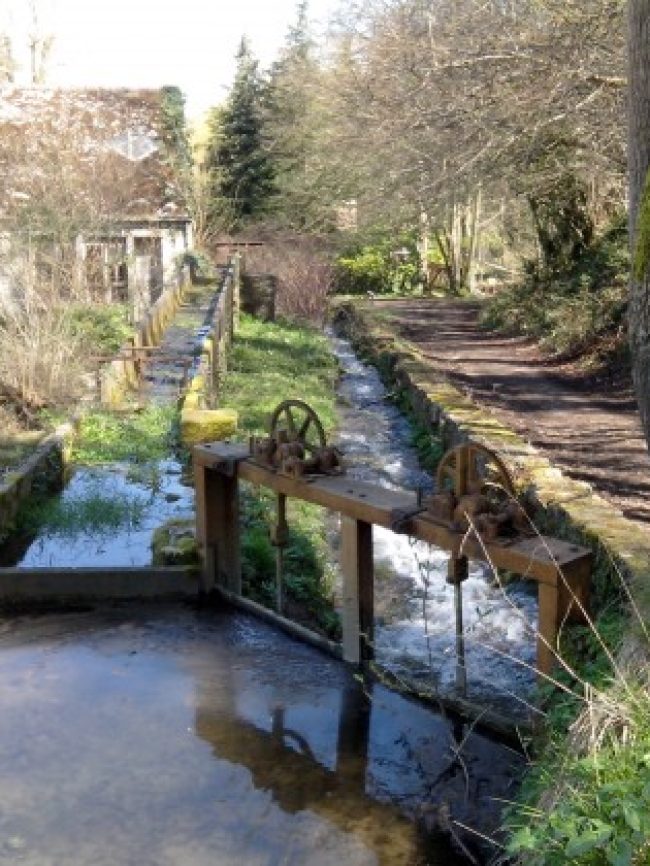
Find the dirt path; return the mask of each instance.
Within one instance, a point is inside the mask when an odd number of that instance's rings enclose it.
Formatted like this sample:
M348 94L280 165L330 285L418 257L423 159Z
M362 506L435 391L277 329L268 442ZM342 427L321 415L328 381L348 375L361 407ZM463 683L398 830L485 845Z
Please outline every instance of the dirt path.
M598 388L574 371L550 366L541 359L534 343L522 337L507 337L482 330L478 324L478 306L463 301L414 299L395 301L378 301L373 306L389 314L397 332L415 345L435 370L480 404L485 406L500 420L527 438L536 448L573 477L585 481L620 508L627 517L650 526L650 460L642 434L635 401L629 382L609 388Z

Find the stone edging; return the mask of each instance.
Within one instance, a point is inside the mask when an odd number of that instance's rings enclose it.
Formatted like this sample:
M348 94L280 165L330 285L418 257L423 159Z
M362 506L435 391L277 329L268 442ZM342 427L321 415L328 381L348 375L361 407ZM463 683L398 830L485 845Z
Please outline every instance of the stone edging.
M227 356L238 321L240 282L240 264L237 256L226 271L208 323L201 332L195 353L194 362L189 372L187 387L179 403L181 432L181 439L188 446L204 441L226 439L237 430L238 416L234 410L208 408L208 400L218 399L219 388L227 369Z
M641 611L650 614L650 534L626 518L610 503L594 492L590 485L568 477L520 436L502 424L459 390L441 378L435 380L427 363L412 345L399 340L384 324L351 303L342 303L332 309L334 319L358 349L407 394L414 414L440 437L445 448L470 440L480 443L498 452L512 471L518 489L533 508L536 522L545 530L585 545L594 551L596 582L610 578L614 567L628 580Z
M102 370L100 392L101 402L106 405L114 406L122 403L126 391L130 388L136 388L139 380L140 359L130 350L133 348L157 346L165 330L181 305L185 293L190 284L189 272L187 268L183 268L175 282L166 288L158 299L151 307L136 328L133 338L126 343L115 358Z
M32 454L27 457L16 469L6 474L0 485L0 538L4 538L12 531L14 522L22 503L36 490L45 491L62 485L64 471L69 455L71 443L75 433L75 422L67 422L58 427L54 432L45 437Z

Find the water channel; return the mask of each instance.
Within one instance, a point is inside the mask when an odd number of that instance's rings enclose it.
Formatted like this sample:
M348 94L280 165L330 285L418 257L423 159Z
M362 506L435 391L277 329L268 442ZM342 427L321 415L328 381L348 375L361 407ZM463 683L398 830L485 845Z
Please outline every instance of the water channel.
M377 625L375 643L377 659L394 673L416 680L422 689L446 692L454 687L455 669L453 589L445 581L447 557L445 552L375 526ZM181 463L171 457L158 463L153 473L143 479L126 466L77 469L62 494L62 503L70 510L93 497L126 503L134 517L120 528L77 532L63 537L59 531L41 533L26 550L19 563L22 567L109 566L138 566L151 564L151 539L156 528L170 519L192 518L194 512L193 491L183 480ZM513 715L528 713L526 700L534 686L536 606L536 585L517 582L504 589L494 582L485 566L474 564L463 587L467 664L468 693L478 701L486 700ZM421 470L411 440L411 430L407 420L390 400L375 368L360 361L347 341L330 333L330 345L340 364L337 444L346 456L350 476L397 489L431 488L432 477Z
M457 840L476 850L473 830L492 834L500 821L498 801L512 798L523 760L512 749L378 685L363 688L345 667L245 616L130 605L66 614L0 619L0 702L4 723L0 731L0 863L161 866L323 864L418 866L459 863ZM420 684L422 691L451 689L454 674L452 589L445 584L445 554L378 528L376 532L377 658L385 667ZM157 464L154 484L122 466L76 470L61 497L84 501L93 493L133 502L138 519L120 528L63 538L55 532L35 538L20 560L23 566L148 565L152 532L166 519L193 515L193 492L182 480L181 465L171 458ZM338 441L356 477L389 486L412 488L432 484L418 466L407 422L389 400L375 369L361 363L345 340L329 335L341 368ZM519 584L504 592L493 586L484 567L476 566L465 586L469 692L478 699L499 698L516 709L531 690L532 678L513 659L533 662L535 646L524 621L535 622L535 594Z
M420 690L448 692L454 689L455 665L453 588L446 583L448 553L378 527L374 527L376 620L375 647L377 660L395 673L416 681ZM502 588L483 564L474 563L463 586L468 694L479 702L486 701L512 715L529 713L527 700L534 686L535 643L533 634L537 624L537 585L518 582ZM341 366L338 444L348 459L350 476L396 489L432 489L432 477L421 470L411 439L411 427L391 400L375 368L361 362L347 340L331 335L332 348Z

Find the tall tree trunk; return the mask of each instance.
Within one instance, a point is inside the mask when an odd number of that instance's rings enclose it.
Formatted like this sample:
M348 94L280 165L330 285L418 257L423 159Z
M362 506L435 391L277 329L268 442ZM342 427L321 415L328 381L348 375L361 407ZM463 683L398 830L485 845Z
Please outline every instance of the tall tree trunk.
M465 271L464 282L471 295L476 292L476 271L479 235L479 224L481 208L481 188L480 184L467 207L467 239L465 245Z
M629 0L628 9L629 39L629 123L630 239L633 265L630 286L629 321L629 334L633 363L633 376L646 438L650 444L650 227L650 184L647 180L650 161L650 0Z

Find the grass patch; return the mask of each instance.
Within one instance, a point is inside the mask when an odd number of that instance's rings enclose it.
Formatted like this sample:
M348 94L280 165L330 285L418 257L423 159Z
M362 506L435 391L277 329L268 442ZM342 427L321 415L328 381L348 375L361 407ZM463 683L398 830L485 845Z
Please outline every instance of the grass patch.
M510 833L508 851L518 862L538 866L558 866L569 863L579 866L648 866L650 862L650 705L646 683L631 671L614 670L595 632L587 627L572 629L563 646L563 657L578 675L572 678L565 670L556 679L574 694L547 688L548 708L548 727L544 742L520 793L518 801L509 811L507 826ZM597 633L615 658L629 629L628 615L622 608L605 611L596 624Z
M134 529L141 525L147 505L147 500L143 497L128 495L113 496L102 493L99 489L81 497L69 498L38 499L24 506L19 515L18 529L28 535L43 531L48 535L69 539L73 539L81 535L106 536L119 529L125 528Z
M564 272L546 274L534 271L520 284L500 292L486 303L481 316L482 323L488 328L530 335L539 341L542 348L550 355L573 356L588 354L593 363L601 363L611 356L625 355L624 334L629 268L628 234L625 223L620 219L595 240L578 262Z
M319 416L326 431L331 431L336 423L334 391L338 372L337 363L330 351L326 338L316 330L284 322L264 323L243 315L229 361L229 369L220 400L221 404L238 410L240 418L240 432L246 437L251 434L259 435L266 432L268 417L276 406L285 399L296 398L304 400L312 406Z
M105 304L103 305L75 305L69 311L70 322L72 335L82 339L86 345L91 345L95 353L101 355L114 355L133 333L133 329L128 320L129 309L127 304Z
M113 463L143 464L166 458L176 445L178 414L176 407L152 405L141 411L125 414L95 409L83 416L73 448L72 461L85 465L99 465Z
M263 323L243 315L229 361L229 371L221 397L221 404L239 411L239 431L241 438L266 433L268 418L277 405L285 399L296 398L304 400L316 410L327 432L331 432L335 424L335 387L339 368L322 334L312 329L284 322ZM285 551L285 613L335 639L340 636L340 622L332 604L333 581L328 559L324 513L317 506L289 499L287 513L291 536ZM242 564L244 593L262 604L273 606L275 591L275 550L270 542L269 529L275 518L275 496L271 491L244 487L242 495L243 532L242 545Z

